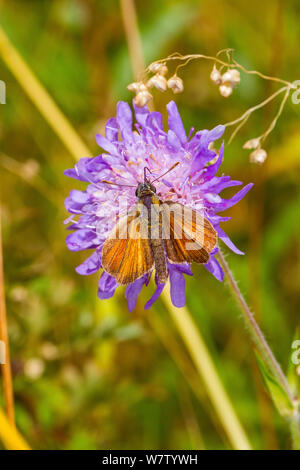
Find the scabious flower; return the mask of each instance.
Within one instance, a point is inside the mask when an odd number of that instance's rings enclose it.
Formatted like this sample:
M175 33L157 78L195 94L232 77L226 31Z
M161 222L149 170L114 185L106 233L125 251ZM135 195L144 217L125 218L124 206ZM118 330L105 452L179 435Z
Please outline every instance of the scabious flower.
M155 177L164 173L176 162L181 162L168 175L155 183L157 191L161 200L171 200L183 204L200 212L212 223L220 238L234 253L243 254L233 243L219 225L231 218L216 215L240 201L252 186L251 182L229 199L222 198L219 192L228 187L242 185L239 181L231 180L230 176L215 176L223 160L224 143L222 143L219 154L209 148L213 142L221 137L225 127L220 125L211 130L203 130L195 133L193 128L187 136L175 103L171 101L167 106L168 116L168 130L164 131L161 113L149 111L147 107L134 107L136 123L133 128L133 118L129 103L118 102L116 118L108 119L105 130L105 136L96 135L97 144L105 151L94 158L83 158L71 169L65 170L65 175L89 183L85 191L72 190L65 201L66 209L72 214L66 222L73 222L68 228L73 231L66 239L67 246L72 251L91 249L92 253L76 270L79 274L86 275L94 273L101 268L101 253L104 241L112 229L119 214L119 198L125 199L129 207L137 202L135 193L136 185L144 180L144 168L148 167ZM180 264L168 263L168 274L170 282L171 300L175 306L182 307L185 303L185 275L192 275L191 267L188 263ZM126 296L130 312L134 309L139 294L143 286L149 283L151 273L145 275L126 287ZM112 297L118 286L114 278L103 271L99 280L98 297L104 299ZM223 280L224 274L215 256L219 248L215 248L205 266L219 281ZM155 278L157 289L145 306L147 310L160 295L164 287ZM109 185L103 181L113 182L123 186Z

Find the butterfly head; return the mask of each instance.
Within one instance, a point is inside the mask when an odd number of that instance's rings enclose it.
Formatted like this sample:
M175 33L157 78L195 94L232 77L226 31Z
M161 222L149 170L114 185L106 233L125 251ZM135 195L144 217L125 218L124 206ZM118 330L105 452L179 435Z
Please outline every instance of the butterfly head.
M156 188L147 180L146 180L142 183L138 183L138 185L136 191L136 195L138 198L142 198L146 196L155 194L156 192Z
M148 178L147 177L147 172L152 173L146 166L144 169L144 182L142 183L138 183L138 186L136 190L136 196L139 198L154 194L156 193L156 189L154 185L152 183L158 180L165 175L175 168L179 163L180 162L176 162L175 164L170 167L167 171L150 182Z

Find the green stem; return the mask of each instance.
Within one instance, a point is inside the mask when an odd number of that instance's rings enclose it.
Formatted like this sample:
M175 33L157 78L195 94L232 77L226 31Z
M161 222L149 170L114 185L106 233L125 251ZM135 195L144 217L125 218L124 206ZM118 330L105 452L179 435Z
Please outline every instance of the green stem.
M281 386L289 400L293 410L293 412L289 419L290 423L290 428L294 449L300 450L300 423L299 400L298 398L294 396L289 386L287 379L268 344L264 336L239 289L230 269L221 251L219 249L218 258L221 266L225 273L233 295L236 299L250 333L251 337L259 352L266 366Z
M237 301L247 326L251 335L251 337L255 344L263 359L270 371L281 385L293 406L294 406L294 398L285 376L281 368L267 342L264 336L248 306L241 292L225 259L220 249L219 251L218 258L221 266L227 278L228 283L233 295Z

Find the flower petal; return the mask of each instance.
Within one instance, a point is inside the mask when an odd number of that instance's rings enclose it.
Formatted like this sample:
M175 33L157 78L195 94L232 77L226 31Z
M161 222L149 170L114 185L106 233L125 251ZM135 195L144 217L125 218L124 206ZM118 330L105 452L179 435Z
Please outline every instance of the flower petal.
M212 178L217 172L223 160L224 150L224 139L223 141L220 150L218 158L216 162L208 167L206 170L205 178L208 179Z
M91 256L86 259L83 263L75 268L75 269L78 274L85 275L89 275L94 273L100 269L101 265L101 259L99 256L97 251L95 251Z
M166 105L169 114L168 123L169 129L171 129L177 136L181 142L181 143L185 143L187 142L187 138L185 130L179 113L176 105L174 101L170 101L167 106Z
M148 300L144 307L145 310L151 309L150 308L159 297L165 286L165 284L156 283L157 286L155 291L151 298Z
M180 140L177 135L176 133L171 130L169 130L167 140L168 138L168 143L173 149L178 150L180 149L182 145Z
M127 300L128 304L128 308L131 313L134 309L136 305L137 299L142 289L142 288L146 281L149 275L145 275L137 280L130 284L126 287L125 296Z
M118 141L118 135L119 129L117 121L115 118L112 118L108 120L105 127L105 134L107 139L112 142L117 141Z
M80 178L75 169L73 168L69 169L68 169L64 171L64 175L68 177L80 180Z
M100 134L96 134L96 140L97 144L107 152L113 155L118 155L118 151L116 146L109 140L105 137Z
M149 114L149 110L147 106L141 107L135 105L133 100L133 106L135 114L136 120L141 126L145 126L146 124L146 120Z
M225 130L225 126L223 125L219 125L208 131L207 138L206 136L208 144L214 141L219 139L223 134Z
M184 306L186 302L185 295L185 279L182 273L176 269L171 269L170 272L170 293L172 302L174 306L180 308Z
M71 190L69 195L65 200L65 206L67 210L71 213L76 213L76 214L80 213L83 206L89 202L90 196L85 192L77 190Z
M111 298L114 294L115 290L118 285L114 277L110 276L107 272L103 272L99 280L98 295L99 299L106 299Z
M223 199L221 203L220 204L216 204L215 207L216 212L219 212L227 209L231 207L240 201L245 195L253 186L253 183L250 183L243 188L230 199Z
M191 265L187 263L185 263L177 264L168 262L168 269L169 271L174 270L190 276L193 276L193 274L191 270Z
M217 230L219 238L235 253L240 255L244 255L244 253L236 247L234 243L230 240L229 236L219 227L217 227Z
M204 265L207 270L219 281L222 282L224 278L224 273L220 265L214 256L210 256L210 260Z
M94 247L94 244L96 240L96 236L94 232L88 229L79 229L67 236L66 241L67 247L68 247L70 251L79 251L90 248Z
M157 131L163 131L163 121L161 113L157 112L154 111L154 112L149 113L146 120L146 126L151 128L152 130Z
M126 134L126 136L132 134L132 121L133 123L132 113L129 104L125 102L122 101L118 103L117 108L117 115L116 119L122 134L122 135Z

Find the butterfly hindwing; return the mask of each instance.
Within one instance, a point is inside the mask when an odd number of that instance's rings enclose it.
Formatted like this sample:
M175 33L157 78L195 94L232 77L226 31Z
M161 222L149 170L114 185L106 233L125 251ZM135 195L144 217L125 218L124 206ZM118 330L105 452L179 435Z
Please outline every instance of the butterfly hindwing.
M171 262L178 263L189 262L204 263L208 262L210 253L216 245L217 241L217 234L209 221L203 217L197 212L178 203L168 201L163 203L164 207L163 212L163 220L164 232L166 255Z

